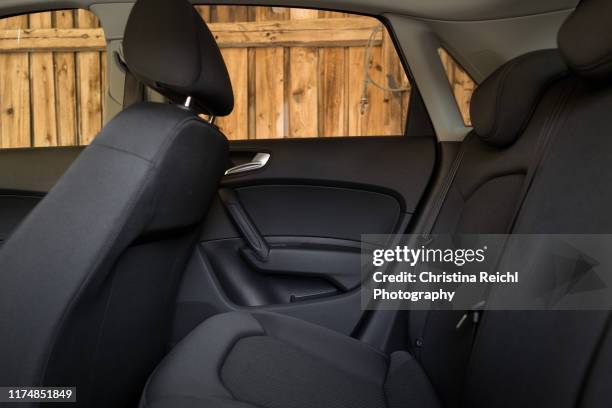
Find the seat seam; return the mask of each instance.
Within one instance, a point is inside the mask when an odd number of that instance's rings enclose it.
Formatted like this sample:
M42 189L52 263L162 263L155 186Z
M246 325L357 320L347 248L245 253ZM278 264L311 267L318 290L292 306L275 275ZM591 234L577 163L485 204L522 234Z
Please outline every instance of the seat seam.
M110 150L126 154L127 155L140 159L147 162L151 164L155 163L151 160L143 156L133 152L117 147L113 146L100 142L94 142L96 143L90 145L91 148L101 148Z

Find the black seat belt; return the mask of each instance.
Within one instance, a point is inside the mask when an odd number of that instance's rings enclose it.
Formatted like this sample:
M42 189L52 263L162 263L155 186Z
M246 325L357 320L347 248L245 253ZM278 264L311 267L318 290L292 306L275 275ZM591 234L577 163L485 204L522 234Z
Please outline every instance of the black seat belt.
M464 139L452 163L441 187L432 204L431 210L427 213L427 217L421 229L421 244L425 246L429 245L432 239L431 235L439 215L463 160L466 149L466 140ZM413 311L409 314L409 322L410 332L419 334L413 340L413 355L419 360L419 350L423 344L423 336L429 314L429 310Z

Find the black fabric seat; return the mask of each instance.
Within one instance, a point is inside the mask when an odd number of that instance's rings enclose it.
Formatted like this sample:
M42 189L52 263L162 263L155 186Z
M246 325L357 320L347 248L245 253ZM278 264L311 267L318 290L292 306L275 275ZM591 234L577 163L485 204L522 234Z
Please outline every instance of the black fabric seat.
M144 406L234 407L439 406L494 407L536 406L541 407L605 407L612 401L612 337L610 312L485 312L474 344L455 332L457 314L448 313L430 314L424 333L410 333L414 336L424 335L424 349L414 351L423 367L405 351L386 357L362 344L315 326L276 315L253 313L219 315L199 326L168 356L151 377L140 404ZM612 107L612 39L607 22L612 15L612 3L602 0L585 0L560 31L560 45L563 58L569 65L571 74L554 50L518 58L505 65L480 86L474 97L473 118L476 132L466 140L466 156L436 226L436 231L505 232L513 218L533 153L543 133L552 135L551 147L544 156L518 215L514 231L530 233L599 233L612 231L608 210L612 200L612 171L608 170L612 157L611 124L608 113Z
M557 124L550 116L572 88L569 70L558 50L544 50L526 54L507 63L494 72L474 93L471 106L474 129L463 142L464 156L434 227L434 233L469 234L504 234L509 232L517 208L525 192L528 171L538 159L536 153L544 138L544 134ZM421 364L447 407L458 406L463 384L458 378L464 377L472 347L473 326L469 322L456 329L457 324L465 311L410 311L409 316L409 333L412 353ZM497 254L490 253L494 260Z
M116 407L136 405L148 376L167 351L171 319L178 284L187 261L195 246L203 218L217 189L228 159L228 142L216 127L199 118L198 114L226 115L232 110L233 98L228 73L212 36L193 8L187 3L152 0L145 5L151 15L160 15L167 20L162 23L139 18L129 23L124 44L126 61L134 75L163 93L183 102L190 96L192 103L185 107L167 104L141 103L124 110L105 127L7 241L0 251L0 382L3 386L75 386L77 402L65 405ZM172 59L170 67L156 62ZM36 406L40 404L23 402L20 407ZM203 67L208 68L204 79L200 78Z
M439 406L431 385L414 359L406 352L397 352L388 356L363 343L335 332L294 318L268 313L249 313L233 312L213 317L199 326L177 345L157 369L146 387L141 403L141 407L266 407L277 408L338 407L354 408L399 407L409 406L432 407Z

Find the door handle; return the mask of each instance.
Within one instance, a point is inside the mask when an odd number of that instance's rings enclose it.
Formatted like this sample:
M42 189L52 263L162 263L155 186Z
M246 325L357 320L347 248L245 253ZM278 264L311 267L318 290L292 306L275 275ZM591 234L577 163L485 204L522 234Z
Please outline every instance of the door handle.
M226 170L224 174L227 175L236 174L251 171L262 168L266 165L270 158L270 154L266 153L257 153L250 162L241 164L230 168Z

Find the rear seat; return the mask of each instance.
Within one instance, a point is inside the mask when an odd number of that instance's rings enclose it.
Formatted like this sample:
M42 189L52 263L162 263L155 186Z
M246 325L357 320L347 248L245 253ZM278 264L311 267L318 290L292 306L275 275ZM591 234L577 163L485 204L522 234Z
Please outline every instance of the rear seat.
M230 313L217 316L201 324L166 357L152 376L143 394L141 406L309 408L313 407L436 407L441 405L475 407L604 407L612 402L612 335L609 312L485 312L474 342L455 327L459 315L451 313L430 312L424 330L410 333L424 345L414 352L422 363L418 364L406 351L385 355L353 339L295 319L269 313ZM607 216L612 199L612 147L610 114L612 107L612 71L612 32L608 28L612 6L607 0L585 0L563 27L559 39L560 49L571 70L570 75L554 50L519 57L505 65L481 86L473 101L475 132L465 142L464 158L434 229L439 232L492 233L505 232L513 220L514 209L521 198L529 162L543 134L551 131L552 143L544 156L514 224L513 233L612 233L612 218Z
M525 192L526 174L538 156L534 154L543 141L543 133L551 128L550 112L555 109L568 91L568 68L558 50L545 50L529 53L508 62L498 69L477 88L472 98L471 113L474 129L463 142L463 158L433 229L433 233L502 234L509 232L516 210ZM457 406L463 384L459 379L464 375L472 344L473 327L470 319L457 330L456 326L464 311L412 311L410 315L409 330L413 354L421 364L447 407Z
M550 148L545 156L519 215L513 232L524 234L612 234L612 167L612 38L612 2L605 0L588 0L581 3L578 9L560 29L558 45L575 76L564 81L573 87L570 103L559 117L559 123ZM612 332L610 311L569 312L488 312L484 315L469 365L465 393L465 405L472 407L506 407L528 406L551 407L609 407L612 403ZM499 269L505 267L503 257ZM518 255L506 252L505 257Z

